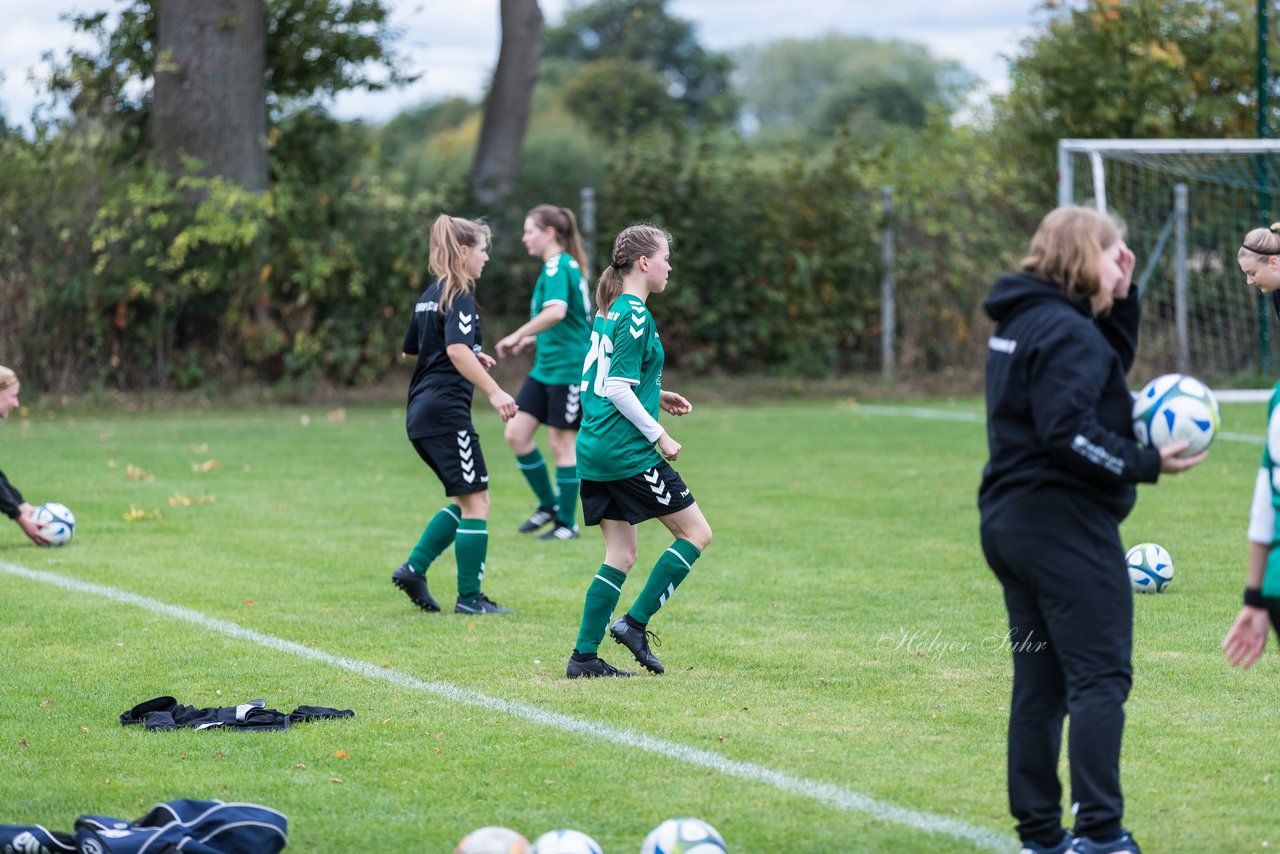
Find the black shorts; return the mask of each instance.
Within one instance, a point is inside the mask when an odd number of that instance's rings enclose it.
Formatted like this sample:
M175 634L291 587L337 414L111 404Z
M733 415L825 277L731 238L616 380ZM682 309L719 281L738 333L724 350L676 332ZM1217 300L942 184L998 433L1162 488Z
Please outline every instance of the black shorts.
M519 411L528 413L536 418L539 422L558 429L577 430L581 422L580 384L560 385L547 385L530 377L526 379L519 392L516 401Z
M477 434L470 428L410 440L419 455L432 469L445 488L445 494L449 497L480 492L487 489L489 477Z
M693 505L696 501L677 472L668 463L664 462L648 471L620 480L610 481L597 481L582 479L580 492L583 509L583 524L589 526L598 525L602 519L625 521L635 525L649 519L668 515Z

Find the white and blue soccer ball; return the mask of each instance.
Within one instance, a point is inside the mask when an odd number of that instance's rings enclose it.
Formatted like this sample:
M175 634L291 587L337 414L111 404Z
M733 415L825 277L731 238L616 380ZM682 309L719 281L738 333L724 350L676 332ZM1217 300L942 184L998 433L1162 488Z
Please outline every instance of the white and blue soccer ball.
M1174 573L1174 566L1170 555L1162 546L1152 543L1142 543L1131 548L1126 554L1126 563L1132 587L1135 592L1156 594L1164 591L1172 581Z
M548 832L537 838L533 845L532 854L602 854L603 849L595 840L583 832L571 829L556 829Z
M76 519L71 510L61 503L52 502L43 504L35 511L34 519L42 534L52 546L63 546L70 542L74 534Z
M697 818L676 818L664 821L651 831L645 839L641 848L641 854L721 854L726 851L726 846L721 836L711 825Z
M1160 448L1179 441L1188 441L1188 447L1180 456L1194 455L1208 448L1220 426L1219 406L1210 389L1197 379L1179 374L1166 374L1156 378L1146 385L1136 397L1132 412L1134 432L1140 443Z
M531 849L528 840L516 831L503 827L489 826L477 829L466 835L456 846L454 854L530 854Z

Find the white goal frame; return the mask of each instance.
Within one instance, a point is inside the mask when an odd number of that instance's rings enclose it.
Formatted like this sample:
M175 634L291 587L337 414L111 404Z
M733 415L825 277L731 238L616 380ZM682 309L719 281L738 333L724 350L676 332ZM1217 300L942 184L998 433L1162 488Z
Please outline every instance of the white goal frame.
M1107 155L1139 154L1238 155L1263 154L1280 157L1280 139L1085 139L1070 138L1058 140L1058 205L1075 204L1076 155L1086 156L1089 166L1089 179L1086 183L1092 187L1091 202L1100 212L1108 211L1105 159ZM1137 284L1140 289L1145 286L1158 258L1172 237L1171 257L1173 262L1174 284L1173 288L1178 370L1185 372L1190 365L1188 320L1189 282L1186 238L1188 215L1187 184L1178 183L1173 186L1168 218L1156 241L1156 246L1144 270L1138 275ZM1263 392L1244 392L1251 400ZM1280 186L1274 192L1280 199Z

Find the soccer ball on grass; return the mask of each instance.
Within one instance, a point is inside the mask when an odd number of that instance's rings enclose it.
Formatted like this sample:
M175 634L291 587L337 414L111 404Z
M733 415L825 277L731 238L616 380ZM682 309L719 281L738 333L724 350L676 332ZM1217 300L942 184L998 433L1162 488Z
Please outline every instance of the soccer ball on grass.
M35 511L34 518L42 534L52 546L63 546L70 542L73 536L76 521L73 513L64 504L52 502L43 504Z

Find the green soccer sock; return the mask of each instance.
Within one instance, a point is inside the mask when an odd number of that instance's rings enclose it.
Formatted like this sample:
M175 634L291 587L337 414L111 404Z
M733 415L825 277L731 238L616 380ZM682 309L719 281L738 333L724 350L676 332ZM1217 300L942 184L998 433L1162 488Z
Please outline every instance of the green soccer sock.
M518 466L538 500L539 507L550 510L557 505L556 494L552 487L547 466L538 448L536 447L527 454L517 456Z
M557 466L556 471L556 481L558 489L558 508L557 519L559 523L567 527L574 527L576 520L576 513L579 491L579 481L575 464L571 466Z
M465 602L473 602L480 595L488 544L487 519L468 519L464 518L459 521L454 550L457 564L457 575L458 597Z
M660 557L653 568L643 589L627 614L640 624L647 624L651 618L666 602L689 573L693 564L700 556L701 552L687 540L677 539Z
M420 574L425 574L432 562L454 541L461 517L461 510L457 505L451 504L442 509L433 517L424 530L418 543L412 551L407 561L414 572Z
M603 638L610 618L619 599L622 585L626 578L625 573L607 565L602 565L590 584L585 597L583 615L578 638L575 647L575 652L582 654L596 654Z

